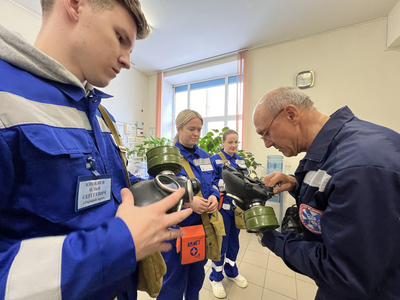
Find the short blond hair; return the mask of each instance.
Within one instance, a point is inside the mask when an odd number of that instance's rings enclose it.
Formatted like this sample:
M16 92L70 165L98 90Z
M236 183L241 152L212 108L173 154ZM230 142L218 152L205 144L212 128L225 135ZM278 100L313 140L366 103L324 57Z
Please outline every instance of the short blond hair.
M137 40L144 39L151 33L151 29L141 8L141 3L137 0L87 0L89 4L90 4L94 11L103 11L107 9L112 9L117 3L122 5L130 12L134 19L137 27ZM41 0L41 2L43 17L50 13L53 7L55 0Z
M196 111L189 109L185 109L180 112L176 118L176 127L180 129L187 123L194 118L199 118L203 125L203 119L201 115ZM179 134L177 133L174 138L173 141L173 146L177 142L179 138Z

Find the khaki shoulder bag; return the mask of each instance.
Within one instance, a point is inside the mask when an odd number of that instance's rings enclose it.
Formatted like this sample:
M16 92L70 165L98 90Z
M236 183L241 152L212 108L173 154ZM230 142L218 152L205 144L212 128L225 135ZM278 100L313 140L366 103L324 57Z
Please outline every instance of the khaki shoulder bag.
M156 252L137 262L138 273L138 290L144 291L148 293L150 297L154 298L158 296L162 286L163 277L166 273L166 265L162 256L160 252ZM127 168L126 149L123 144L120 138L116 127L112 121L110 117L102 105L99 105L99 109L109 129L110 129L115 141L118 145L121 158L124 166L125 176L127 183L128 188L130 184L129 174Z
M206 236L206 258L216 261L220 261L221 257L222 237L226 235L225 230L224 224L222 216L218 210L217 210L209 216L207 212L202 213L201 216ZM191 168L189 163L186 158L182 157L182 163L183 167L190 178L195 178L194 174ZM204 198L200 190L198 196Z

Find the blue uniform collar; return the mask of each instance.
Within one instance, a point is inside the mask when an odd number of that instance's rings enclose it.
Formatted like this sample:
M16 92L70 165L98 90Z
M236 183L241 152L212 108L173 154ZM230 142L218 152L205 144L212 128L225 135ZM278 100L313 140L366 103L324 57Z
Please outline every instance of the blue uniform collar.
M176 146L180 151L180 152L185 158L189 157L192 153L186 150L183 146L178 140L175 144L175 148ZM199 148L196 143L194 146L195 150L194 154L200 156L200 148Z
M237 153L235 153L231 156L226 152L222 149L221 150L221 151L229 161L230 158L238 159L239 157Z
M53 80L52 84L56 87L62 92L73 100L75 101L79 101L86 96L86 92L80 87L75 85L67 84L59 82L54 82ZM104 99L112 97L114 96L112 96L99 90L95 88L94 88L89 91L89 94L96 96L101 99Z
M326 155L329 146L334 138L338 133L341 129L344 124L348 122L355 117L351 110L350 110L348 106L344 106L331 115L330 118L321 129L312 143L303 160L312 161L319 163L323 160Z

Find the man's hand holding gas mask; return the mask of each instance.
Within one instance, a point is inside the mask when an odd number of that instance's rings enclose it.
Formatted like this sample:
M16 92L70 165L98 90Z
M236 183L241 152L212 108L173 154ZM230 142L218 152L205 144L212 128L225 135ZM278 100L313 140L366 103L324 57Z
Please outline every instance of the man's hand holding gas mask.
M182 197L185 191L183 188L181 188L167 197L159 201L149 205L140 207L134 206L134 201L132 193L124 187L121 191L122 202L118 208L116 216L122 219L126 224L132 236L136 250L136 259L138 261L151 254L158 251L168 251L171 247L170 243L165 242L168 240L174 239L183 235L183 231L179 229L169 229L170 226L180 223L192 213L192 209L187 209L167 214L166 212L178 202Z
M273 192L276 194L284 191L288 191L292 190L295 186L296 185L296 181L295 177L284 174L285 173L275 171L275 172L265 176L263 180L263 182L266 186L273 187Z

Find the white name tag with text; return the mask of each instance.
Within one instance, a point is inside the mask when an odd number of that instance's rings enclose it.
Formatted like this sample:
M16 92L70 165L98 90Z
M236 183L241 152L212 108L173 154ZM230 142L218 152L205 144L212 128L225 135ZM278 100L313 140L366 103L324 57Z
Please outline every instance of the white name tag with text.
M200 167L203 172L206 171L212 171L213 169L212 165L210 164L206 165L200 165Z
M111 199L111 193L112 175L102 175L98 176L78 176L78 182L76 196L75 207L75 211L78 211L84 209L107 202Z

